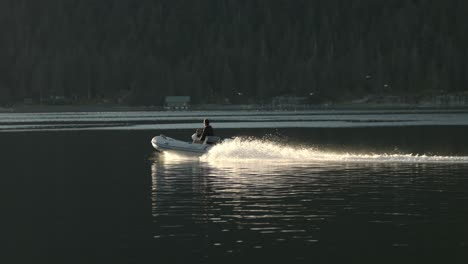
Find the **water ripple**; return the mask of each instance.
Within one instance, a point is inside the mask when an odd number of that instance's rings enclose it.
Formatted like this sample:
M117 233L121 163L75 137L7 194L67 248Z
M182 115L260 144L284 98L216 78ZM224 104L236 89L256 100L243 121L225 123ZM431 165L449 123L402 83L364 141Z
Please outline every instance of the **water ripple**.
M462 244L464 235L456 232L454 228L462 228L468 215L468 201L465 189L468 185L466 174L468 166L467 162L453 162L450 157L434 162L427 162L428 157L399 157L414 160L420 158L419 162L394 162L370 162L362 157L351 163L345 162L341 159L320 163L307 160L291 162L278 162L267 159L262 162L212 161L206 158L191 160L175 160L163 155L156 155L151 166L152 178L152 209L155 221L153 235L165 243L175 242L182 237L191 245L195 242L211 241L209 247L219 248L232 254L250 249L255 250L273 250L284 242L302 249L306 245L327 245L351 242L356 247L371 246L375 243L380 243L382 247L395 248L407 248L423 243L418 234L422 234L450 221L449 230L454 244ZM192 247L196 252L203 252L207 246ZM444 235L434 234L435 238L442 239ZM381 161L388 156L380 156Z

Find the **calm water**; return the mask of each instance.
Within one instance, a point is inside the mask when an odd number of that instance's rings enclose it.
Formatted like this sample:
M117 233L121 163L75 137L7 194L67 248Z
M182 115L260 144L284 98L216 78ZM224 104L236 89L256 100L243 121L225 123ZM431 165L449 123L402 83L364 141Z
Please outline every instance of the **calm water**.
M340 121L336 113L289 113L273 116L268 114L250 115L251 124L247 125L223 112L215 115L213 124L218 135L224 137L239 136L235 141L215 147L207 156L197 159L187 159L155 153L149 142L152 136L162 133L181 139L188 138L193 130L173 129L179 126L189 128L199 126L198 116L178 114L176 118L163 119L165 113L151 113L143 120L135 120L137 115L121 114L117 122L104 116L117 114L88 114L97 121L50 120L64 115L48 114L45 120L37 121L32 115L13 118L0 117L3 132L0 136L2 219L2 257L9 263L217 263L225 262L338 263L352 262L357 263L466 263L468 259L468 131L464 113L445 113L443 117L426 113L413 113L392 114L354 113ZM302 127L286 125L292 121L308 124ZM390 117L396 122L408 122L390 126ZM248 115L241 113L235 118L242 119ZM369 125L355 127L356 122Z

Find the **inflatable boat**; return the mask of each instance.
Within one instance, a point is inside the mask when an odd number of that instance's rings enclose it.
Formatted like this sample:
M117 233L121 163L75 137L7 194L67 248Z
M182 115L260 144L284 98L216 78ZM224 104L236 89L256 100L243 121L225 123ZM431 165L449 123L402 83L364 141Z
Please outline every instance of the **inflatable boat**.
M152 138L151 143L155 149L161 152L166 152L184 156L200 156L204 154L210 150L214 145L221 142L221 138L214 136L207 136L203 142L197 143L191 142L187 142L171 138L164 135L159 135Z

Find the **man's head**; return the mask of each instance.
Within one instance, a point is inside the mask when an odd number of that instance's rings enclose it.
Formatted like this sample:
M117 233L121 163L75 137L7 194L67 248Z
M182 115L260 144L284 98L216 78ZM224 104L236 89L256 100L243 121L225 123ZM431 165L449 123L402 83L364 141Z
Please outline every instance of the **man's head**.
M210 123L211 122L207 119L203 119L205 120L203 122L205 126L208 126Z

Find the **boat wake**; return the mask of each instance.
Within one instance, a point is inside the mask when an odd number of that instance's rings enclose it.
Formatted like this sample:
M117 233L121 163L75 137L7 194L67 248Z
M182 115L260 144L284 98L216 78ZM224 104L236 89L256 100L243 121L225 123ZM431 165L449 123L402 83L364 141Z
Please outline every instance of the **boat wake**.
M368 154L331 152L309 147L294 147L268 140L264 140L252 138L236 138L215 146L206 154L199 158L203 161L218 162L216 161L229 162L263 162L267 161L276 162L285 162L289 163L294 162L308 163L313 162L348 162L371 163L464 163L468 164L468 156L443 156L427 155L405 154L391 154L383 153L379 154L375 153Z

